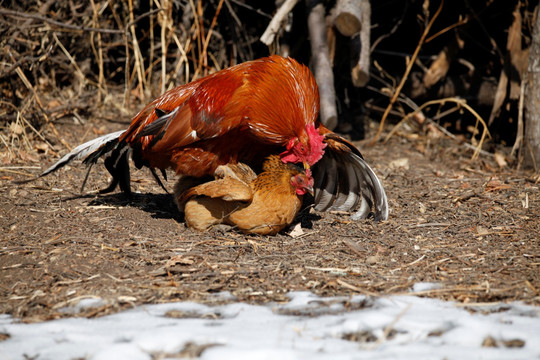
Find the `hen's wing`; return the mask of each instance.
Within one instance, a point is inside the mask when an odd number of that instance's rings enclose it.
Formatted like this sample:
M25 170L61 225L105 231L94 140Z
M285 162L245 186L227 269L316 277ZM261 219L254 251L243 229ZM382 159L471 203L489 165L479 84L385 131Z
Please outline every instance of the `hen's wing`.
M186 224L191 227L199 231L203 231L214 225L226 222L229 215L238 209L245 208L253 200L253 192L249 184L256 176L254 172L245 164L240 163L219 166L214 173L216 179L193 187L180 194L176 193L176 198L179 209L184 212ZM198 180L189 176L186 180L187 183ZM180 189L180 181L175 189Z
M251 201L253 194L250 187L244 183L234 178L226 178L208 182L195 187L191 189L186 193L186 197L190 198L194 196L206 196L212 198L220 198L227 201Z
M345 211L350 211L360 205L359 209L351 216L354 220L365 218L373 211L375 220L386 220L388 216L387 196L379 179L370 167L365 161L357 148L346 140L325 128L325 141L327 145L324 156L313 168L313 175L315 180L314 191L315 210L320 211L332 210Z
M222 165L218 167L214 173L215 179L224 179L228 178L235 179L247 185L253 182L257 177L255 173L250 167L243 163L238 163L236 164L232 164Z
M240 163L238 164L231 164L219 166L215 172L216 179L193 187L178 195L177 200L178 204L182 204L196 196L205 196L211 198L219 198L226 201L235 201L250 202L253 197L253 192L249 184L257 177L251 168L244 164Z

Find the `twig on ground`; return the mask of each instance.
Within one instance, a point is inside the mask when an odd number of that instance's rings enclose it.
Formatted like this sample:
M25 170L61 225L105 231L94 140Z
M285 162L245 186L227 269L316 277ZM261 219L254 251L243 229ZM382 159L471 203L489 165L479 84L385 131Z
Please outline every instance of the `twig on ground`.
M359 293L371 296L380 296L380 294L379 293L375 293L365 289L360 288L349 283L341 279L337 279L336 282L346 288L350 290L352 290Z
M381 343L387 339L390 333L397 322L409 311L412 306L412 303L409 303L393 320L393 321L388 324L385 328L382 336L378 338L372 347L374 349L380 345Z

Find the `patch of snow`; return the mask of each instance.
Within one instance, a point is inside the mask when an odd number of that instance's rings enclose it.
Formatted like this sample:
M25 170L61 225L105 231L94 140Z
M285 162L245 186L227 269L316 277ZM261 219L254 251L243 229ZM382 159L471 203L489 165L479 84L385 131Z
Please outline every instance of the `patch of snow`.
M105 305L106 303L102 298L96 297L90 297L79 299L68 306L63 307L57 310L62 313L75 314L80 312L85 309L91 308L95 308L100 307Z
M422 282L418 282L413 285L412 292L418 292L430 290L438 289L442 288L442 285L440 283Z
M19 323L7 315L0 315L0 333L9 334L9 338L0 342L0 360L34 358L41 360L85 358L90 359L146 359L179 353L189 346L199 347L200 359L209 360L277 359L281 360L366 359L532 359L540 357L540 309L517 302L498 306L474 306L475 311L469 311L460 304L433 299L410 296L370 297L365 296L322 298L307 292L290 293L291 301L286 304L253 305L240 303L212 306L189 302L182 302L142 306L122 312L94 319L70 318L31 324ZM482 347L487 338L491 338L498 347ZM172 312L189 316L169 317Z

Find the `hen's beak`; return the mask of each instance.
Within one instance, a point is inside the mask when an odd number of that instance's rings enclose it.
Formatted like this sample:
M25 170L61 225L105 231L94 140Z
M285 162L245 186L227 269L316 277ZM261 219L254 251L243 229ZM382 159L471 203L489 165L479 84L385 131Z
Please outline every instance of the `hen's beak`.
M303 189L305 189L307 193L308 193L312 196L314 196L314 190L312 186L307 186Z

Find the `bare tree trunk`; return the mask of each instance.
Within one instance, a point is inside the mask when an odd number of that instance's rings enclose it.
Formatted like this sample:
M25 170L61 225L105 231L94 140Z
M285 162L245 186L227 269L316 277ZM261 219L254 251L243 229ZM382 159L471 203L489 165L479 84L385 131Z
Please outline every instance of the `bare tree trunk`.
M533 166L536 171L540 166L540 16L536 15L536 23L533 32L526 78L522 81L526 81L525 100L525 139L522 154L524 157L524 166Z

